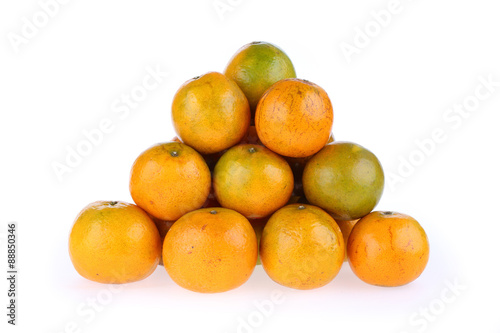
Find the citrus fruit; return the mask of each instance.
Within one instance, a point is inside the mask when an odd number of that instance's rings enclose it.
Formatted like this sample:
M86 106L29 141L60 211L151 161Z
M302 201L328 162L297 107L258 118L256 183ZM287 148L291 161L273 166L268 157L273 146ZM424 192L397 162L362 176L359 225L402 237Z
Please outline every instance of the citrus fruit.
M250 276L256 264L257 256L257 242L254 230L246 218L233 210L222 208L205 208L188 213L175 222L165 237L163 248L163 258L165 268L172 279L182 287L196 292L211 293L228 291L242 285Z
M340 229L343 236L345 246L347 249L347 242L352 229L359 219L355 219L357 220L336 220L337 224ZM345 256L344 261L347 261L347 250Z
M183 84L175 94L172 105L172 122L177 133L182 141L203 154L212 154L228 148L238 143L244 136L250 123L250 111L247 99L236 83L221 73L211 72L192 79Z
M155 224L159 232L160 236L161 244L163 244L164 239L168 231L175 222L176 221L169 221L161 220L149 214L148 214L152 220ZM159 265L163 265L163 261L162 256L161 254L160 257Z
M211 185L211 174L202 156L193 149L185 144L177 142L168 142L155 145L143 152L135 161L132 167L130 179L130 193L135 203L155 217L162 220L174 221L187 212L200 208L208 197Z
M381 197L384 185L384 174L380 162L374 154L362 146L348 142L334 142L327 145L307 162L303 174L303 188L307 199L311 204L316 205L330 212L336 220L351 220L360 218L372 211Z
M259 138L258 137L256 129L254 125L250 125L248 130L247 132L240 142L240 144L255 144L262 145Z
M221 206L217 200L214 192L213 188L212 186L206 201L205 202L202 206L202 208L216 207L220 207Z
M377 211L369 214L358 221L352 230L347 243L347 252L349 263L354 273L362 280L367 283L380 286L400 286L411 282L421 275L426 266L429 256L429 244L425 231L415 219L407 215L394 212L383 212Z
M224 74L236 82L248 99L252 112L255 112L256 107L262 95L272 84L283 79L296 77L295 70L291 61L284 51L278 47L270 43L264 42L252 42L241 47L233 56L225 69Z
M292 193L294 184L292 171L284 159L263 146L248 144L243 144L231 148L220 158L215 167L213 175L213 184L216 197L221 206L236 210L248 218L259 218L267 216L286 204Z
M311 205L301 204L292 204L281 208L272 215L263 230L260 246L260 252L262 264L266 272L275 282L288 287L298 289L311 289L323 286L330 282L338 273L342 265L344 257L344 242L340 230L331 216L320 208Z
M260 245L260 242L263 229L265 226L270 216L258 219L249 219L249 221L253 228L255 232L258 246ZM257 261L257 265L261 265L260 255L259 253Z
M79 274L85 278L99 283L124 283L142 280L151 274L157 266L160 259L161 249L161 242L159 233L154 223L145 211L133 204L117 201L97 201L85 207L78 215L72 227L69 238L69 252L72 263Z
M299 180L302 187L302 179L303 171L307 162L312 156L302 157L299 158L291 157L284 156L285 159L289 164L293 172L296 184ZM327 144L333 142L334 142L334 138L333 133L331 133L328 139Z
M333 122L333 109L327 93L319 86L306 80L294 79L285 79L274 84L264 93L256 109L255 124L259 138L264 145L273 151L281 155L291 157L304 157L312 155L319 151L328 142Z

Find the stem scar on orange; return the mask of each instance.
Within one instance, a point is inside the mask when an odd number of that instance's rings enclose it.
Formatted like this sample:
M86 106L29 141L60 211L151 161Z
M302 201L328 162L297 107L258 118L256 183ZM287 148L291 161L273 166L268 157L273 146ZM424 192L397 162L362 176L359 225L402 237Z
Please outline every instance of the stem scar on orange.
M423 228L414 218L401 213L376 211L369 214L359 220L353 227L347 243L347 252L349 263L353 271L360 279L369 284L381 286L400 286L411 282L420 276L427 264L429 257L429 244L427 236Z
M200 208L206 202L211 186L211 175L209 169L202 156L192 148L183 143L175 142L169 142L156 145L143 152L135 161L132 167L130 179L130 193L135 203L155 217L162 220L175 221L187 212Z
M294 79L286 79L277 82L265 92L258 104L255 117L255 123L258 136L262 143L267 147L278 154L290 157L306 157L314 154L324 147L329 139L333 122L333 109L327 93L319 86L306 80Z

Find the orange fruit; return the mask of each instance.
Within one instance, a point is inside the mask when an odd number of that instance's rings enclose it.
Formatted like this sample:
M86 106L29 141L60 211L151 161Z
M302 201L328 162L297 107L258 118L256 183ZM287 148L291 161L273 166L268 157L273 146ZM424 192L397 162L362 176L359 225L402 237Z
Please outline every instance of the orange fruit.
M175 222L176 221L167 221L158 219L151 215L149 215L152 220L155 224L159 232L160 236L161 244L163 244L164 239L167 233L171 227ZM163 265L163 261L162 256L161 254L160 257L159 265Z
M242 139L239 144L255 144L262 145L259 138L258 137L256 129L254 125L250 125L248 130L244 137Z
M336 220L337 224L340 229L344 240L345 246L347 249L347 242L349 237L352 230L352 229L359 219L354 219L356 220ZM344 260L345 261L347 261L347 250L346 252Z
M72 263L79 274L85 278L99 283L124 283L142 280L154 272L160 259L161 247L160 235L154 223L145 211L135 205L117 201L97 201L85 207L78 215L72 227L69 238L69 252Z
M400 286L414 281L425 269L429 256L429 244L425 231L415 219L402 213L376 211L369 214L359 220L352 230L347 243L347 252L349 263L353 271L360 279L369 284L381 286Z
M384 186L384 173L379 160L371 151L355 143L337 141L327 145L310 159L305 166L302 177L305 196L310 203L326 210L337 220L351 220L360 218L371 212L380 199Z
M318 288L327 284L337 275L342 265L344 257L344 243L340 230L331 216L320 208L311 205L301 204L292 204L282 208L272 215L263 230L260 246L260 252L262 264L267 274L276 282L284 286L297 289L311 289Z
M202 156L193 149L185 144L176 142L168 142L153 146L142 153L135 161L132 167L130 179L130 193L135 203L155 217L162 220L175 221L187 212L200 208L207 199L211 186L211 174Z
M314 154L324 147L329 138L333 122L333 109L327 93L319 86L306 80L294 79L286 79L278 82L271 86L263 95L256 109L255 122L257 133L262 143L267 147L278 154L290 157L306 157Z
M255 234L248 220L240 214L232 210L223 208L205 208L188 213L175 222L167 234L163 246L163 258L165 268L172 279L182 287L196 292L211 293L228 291L242 285L250 276L256 264L257 256L257 242Z
M225 69L224 74L236 82L248 99L253 114L261 97L268 88L273 84L283 79L296 77L295 70L291 61L284 51L275 45L265 42L252 42L241 47L233 56Z
M249 221L253 228L255 232L257 240L258 246L259 248L262 233L263 229L265 226L270 216L258 219L249 219ZM257 265L261 265L260 255L259 253L257 261Z
M263 146L247 144L243 144L231 148L220 158L215 167L213 175L213 184L216 197L221 206L235 210L249 218L260 218L269 215L287 203L292 193L294 183L292 171L284 159Z
M302 179L303 171L307 162L312 156L302 157L299 158L291 157L284 156L285 159L289 164L292 169L294 176L296 182L300 181L301 186L302 184ZM334 138L333 133L330 133L330 135L326 144L334 142Z
M217 200L214 192L213 187L212 187L206 201L205 202L202 206L202 208L216 207L220 207L221 206Z
M222 151L238 143L244 136L250 123L250 111L247 99L236 83L221 73L211 72L192 79L183 84L175 94L172 105L172 119L174 127L181 140L203 154L210 154Z

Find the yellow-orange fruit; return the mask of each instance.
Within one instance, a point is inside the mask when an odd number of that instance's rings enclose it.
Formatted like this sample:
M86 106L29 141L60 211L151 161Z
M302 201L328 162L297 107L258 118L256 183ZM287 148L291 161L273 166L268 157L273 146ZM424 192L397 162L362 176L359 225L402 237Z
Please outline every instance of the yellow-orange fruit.
M99 283L124 283L142 280L154 272L160 259L161 249L161 242L159 233L154 223L145 211L133 204L116 201L98 201L88 205L79 213L72 227L69 239L69 252L72 263L79 274L85 278Z

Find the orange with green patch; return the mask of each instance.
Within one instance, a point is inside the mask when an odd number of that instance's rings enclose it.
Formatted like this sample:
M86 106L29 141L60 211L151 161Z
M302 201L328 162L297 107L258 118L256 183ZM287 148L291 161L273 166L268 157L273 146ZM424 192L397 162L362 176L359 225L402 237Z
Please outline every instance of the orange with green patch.
M221 157L215 167L213 175L213 184L216 197L221 206L236 210L248 218L259 218L267 216L286 204L292 193L294 185L293 174L287 162L281 157L263 146L248 144L243 144L231 148Z
M244 94L235 82L219 72L210 72L199 77L194 78L183 84L175 94L172 105L172 120L175 130L182 141L202 154L214 154L237 144L243 137L247 131L250 123L250 111L248 102Z
M270 43L264 42L252 42L241 47L231 59L225 69L224 74L236 82L248 99L253 115L261 97L268 88L275 83L283 79L296 77L295 69L291 61L284 51L278 47Z
M371 151L355 143L337 141L327 145L310 159L305 166L302 177L305 196L310 203L326 210L337 220L351 220L360 218L371 212L380 199L384 186L384 172L378 159Z

